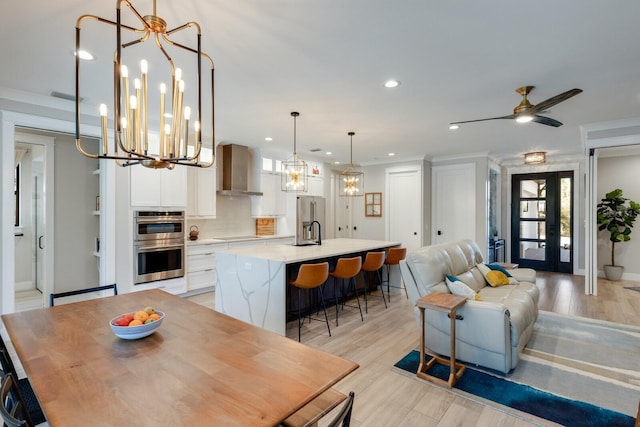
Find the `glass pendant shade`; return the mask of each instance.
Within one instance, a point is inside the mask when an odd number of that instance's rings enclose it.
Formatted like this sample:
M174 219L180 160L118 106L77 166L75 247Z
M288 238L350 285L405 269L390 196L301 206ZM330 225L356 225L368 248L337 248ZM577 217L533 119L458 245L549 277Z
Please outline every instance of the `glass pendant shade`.
M364 196L364 172L360 171L353 167L352 158L352 141L354 132L347 132L351 139L350 146L351 153L350 156L350 164L339 176L339 196L344 197L355 197Z
M281 186L281 190L287 192L304 192L308 191L308 166L306 162L297 158L296 145L296 119L300 114L297 112L292 112L291 115L294 119L294 147L292 157L287 160L282 162Z

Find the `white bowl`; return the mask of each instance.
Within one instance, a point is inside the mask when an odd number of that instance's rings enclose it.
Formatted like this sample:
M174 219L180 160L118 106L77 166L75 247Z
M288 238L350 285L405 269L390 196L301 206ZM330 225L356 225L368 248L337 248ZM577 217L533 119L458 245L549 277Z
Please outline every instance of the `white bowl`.
M156 321L136 326L117 326L112 323L125 314L119 315L110 320L109 323L111 329L116 336L122 339L133 340L148 336L155 332L160 326L165 316L165 312L156 310L155 312L161 317Z

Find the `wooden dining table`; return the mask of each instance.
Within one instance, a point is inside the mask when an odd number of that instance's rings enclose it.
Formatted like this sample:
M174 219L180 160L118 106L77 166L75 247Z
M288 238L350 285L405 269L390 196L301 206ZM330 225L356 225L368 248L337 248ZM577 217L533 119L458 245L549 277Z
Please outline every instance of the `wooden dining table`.
M268 426L277 425L359 367L356 363L297 342L160 290L147 290L35 310L2 315L2 319L21 362L40 402L50 426ZM120 314L140 310L150 305L166 313L163 323L152 335L136 340L122 340L112 333L109 321Z

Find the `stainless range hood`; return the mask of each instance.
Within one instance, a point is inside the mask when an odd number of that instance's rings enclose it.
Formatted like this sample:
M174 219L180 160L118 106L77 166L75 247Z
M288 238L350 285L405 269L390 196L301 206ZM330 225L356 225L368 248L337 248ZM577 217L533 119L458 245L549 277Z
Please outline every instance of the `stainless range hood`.
M249 149L245 146L234 144L227 144L222 147L223 180L222 185L222 190L218 190L217 194L225 196L263 196L262 192L248 191L250 160Z

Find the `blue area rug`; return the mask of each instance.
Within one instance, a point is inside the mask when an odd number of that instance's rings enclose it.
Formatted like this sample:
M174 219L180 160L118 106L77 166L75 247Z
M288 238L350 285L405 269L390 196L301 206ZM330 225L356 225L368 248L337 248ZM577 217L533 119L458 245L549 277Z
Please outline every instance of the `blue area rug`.
M463 375L453 388L458 389L474 395L566 426L587 427L614 427L619 426L634 427L635 419L627 415L590 404L562 397L525 385L513 382L503 377L480 371L468 365ZM413 350L393 366L414 374L418 369L420 354L419 350ZM440 364L436 364L427 372L444 380L448 379L449 367Z

